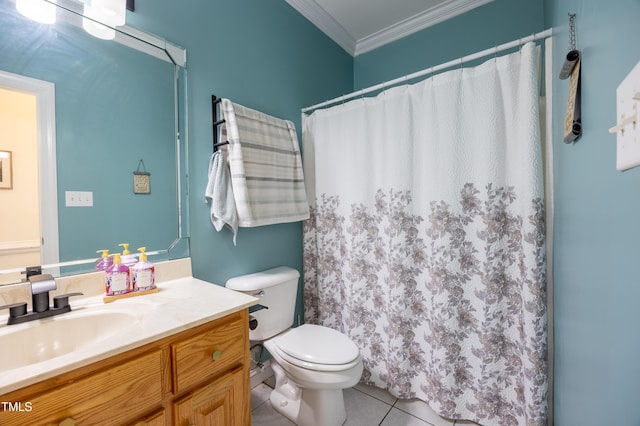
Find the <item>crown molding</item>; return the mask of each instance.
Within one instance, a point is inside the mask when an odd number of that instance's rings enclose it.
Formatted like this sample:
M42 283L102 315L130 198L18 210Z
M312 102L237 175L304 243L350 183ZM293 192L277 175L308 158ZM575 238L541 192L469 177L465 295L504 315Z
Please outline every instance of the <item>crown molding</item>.
M285 0L289 4L310 21L351 55L355 57L434 25L464 13L482 5L489 3L494 0L449 0L402 21L356 41L340 24L313 0Z
M391 26L358 40L356 44L355 56L368 52L382 46L410 35L424 29L455 17L485 4L489 3L494 0L449 0Z
M285 0L290 5L328 36L352 56L355 56L356 46L356 40L330 15L313 0Z

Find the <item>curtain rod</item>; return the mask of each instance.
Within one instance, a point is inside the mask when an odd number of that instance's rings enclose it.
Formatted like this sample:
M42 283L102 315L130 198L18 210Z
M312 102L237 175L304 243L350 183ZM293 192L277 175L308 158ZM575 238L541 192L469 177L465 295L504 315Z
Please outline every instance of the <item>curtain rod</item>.
M308 107L302 109L302 114L328 105L345 101L372 92L382 89L386 89L399 83L403 83L413 79L432 74L438 71L468 62L500 52L509 49L523 45L529 42L547 38L552 35L552 29L549 29L509 42L469 55L435 66L400 77L393 80L372 86Z

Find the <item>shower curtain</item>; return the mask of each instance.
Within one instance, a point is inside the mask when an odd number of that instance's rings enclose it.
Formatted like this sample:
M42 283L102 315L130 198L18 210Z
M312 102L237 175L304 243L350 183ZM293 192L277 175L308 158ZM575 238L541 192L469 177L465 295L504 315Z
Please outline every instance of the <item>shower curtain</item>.
M476 67L452 70L415 84L389 89L372 98L362 98L303 116L303 155L312 217L304 224L304 304L306 321L332 327L350 336L361 350L365 366L363 382L385 388L398 398L418 398L425 401L443 417L473 420L484 425L546 425L547 399L545 244L541 138L538 112L539 48L528 42L519 52L491 59Z

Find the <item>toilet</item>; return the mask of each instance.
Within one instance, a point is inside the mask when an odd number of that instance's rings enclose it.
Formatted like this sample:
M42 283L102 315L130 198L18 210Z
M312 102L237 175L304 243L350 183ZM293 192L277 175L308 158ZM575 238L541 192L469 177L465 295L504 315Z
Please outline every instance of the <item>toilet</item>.
M307 324L292 329L295 310L298 283L300 274L297 270L287 267L279 267L268 270L229 279L226 284L227 288L249 294L259 298L263 308L250 314L255 328L250 331L250 341L262 343L271 356L271 364L276 380L275 387L270 396L272 407L293 422L300 426L340 426L346 421L346 414L342 390L356 385L362 376L363 366L359 349L349 337L335 330L323 326Z

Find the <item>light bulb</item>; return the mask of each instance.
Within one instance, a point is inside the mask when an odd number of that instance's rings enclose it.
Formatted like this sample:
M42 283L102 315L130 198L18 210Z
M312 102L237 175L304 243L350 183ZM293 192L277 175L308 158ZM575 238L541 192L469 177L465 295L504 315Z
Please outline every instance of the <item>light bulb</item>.
M96 9L105 19L104 23L113 27L124 25L126 16L126 0L91 0L91 7Z
M52 24L56 22L56 0L44 1L46 0L16 0L16 8L21 14L31 19L41 23Z
M97 8L92 5L85 5L83 15L83 28L90 34L95 37L106 40L110 40L115 38L115 30L109 26L108 20L102 13L101 9Z

